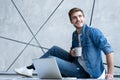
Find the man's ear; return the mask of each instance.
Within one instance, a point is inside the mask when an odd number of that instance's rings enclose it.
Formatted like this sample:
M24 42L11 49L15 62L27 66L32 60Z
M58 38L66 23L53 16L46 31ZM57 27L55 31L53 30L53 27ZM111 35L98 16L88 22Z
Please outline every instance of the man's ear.
M84 19L86 19L86 16L84 16Z

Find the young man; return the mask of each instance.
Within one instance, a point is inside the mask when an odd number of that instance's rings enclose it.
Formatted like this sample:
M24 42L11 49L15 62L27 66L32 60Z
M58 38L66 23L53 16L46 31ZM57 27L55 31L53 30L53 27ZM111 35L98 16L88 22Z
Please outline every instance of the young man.
M50 49L41 57L39 58L46 58L50 56L51 56L55 57L60 70L61 74L68 77L86 78L104 79L113 79L113 71L114 67L113 51L110 44L109 44L107 40L100 30L96 29L97 28L89 27L89 26L85 24L85 16L82 10L78 8L72 8L69 12L69 17L71 22L74 26L77 29L73 32L72 39L72 44L71 48L70 53L56 46L54 46ZM14 70L21 75L32 76L33 69L34 71L35 69L33 64L29 66L17 69ZM102 61L101 51L105 52L107 64L108 70L108 72L106 72ZM83 55L76 57L75 54L76 54L75 49L77 47L83 48L82 49L81 54Z

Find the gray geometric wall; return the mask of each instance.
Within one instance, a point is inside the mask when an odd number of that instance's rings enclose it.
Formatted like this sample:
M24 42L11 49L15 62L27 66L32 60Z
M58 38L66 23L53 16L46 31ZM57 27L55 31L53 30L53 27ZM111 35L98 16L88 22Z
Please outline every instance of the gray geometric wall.
M89 26L90 22L93 5L94 0L0 0L0 56L0 70L1 72L8 71L13 71L14 68L20 67L31 64L32 63L32 59L37 58L38 58L45 53L48 49L54 45L55 45L59 46L68 51L70 50L72 33L75 29L71 23L70 23L68 15L68 12L71 8L76 7L82 8L85 13L86 17L86 22ZM100 29L107 37L109 41L112 45L114 49L115 53L114 55L115 57L115 65L120 66L119 59L120 56L119 52L120 42L120 33L119 35L120 26L119 28L120 22L120 17L119 15L120 11L119 6L120 8L120 1L118 0L96 0L92 19L92 23L91 25L96 27ZM120 73L120 69L116 68L115 69L115 73ZM104 54L103 57L105 63L106 63Z

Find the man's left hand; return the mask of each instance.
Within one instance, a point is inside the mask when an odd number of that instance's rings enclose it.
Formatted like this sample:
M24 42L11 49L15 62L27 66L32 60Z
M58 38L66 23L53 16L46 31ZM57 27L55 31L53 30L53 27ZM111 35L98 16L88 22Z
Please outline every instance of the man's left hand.
M105 80L113 80L114 76L113 78L113 74L108 74L110 73L106 74L105 78L107 79Z

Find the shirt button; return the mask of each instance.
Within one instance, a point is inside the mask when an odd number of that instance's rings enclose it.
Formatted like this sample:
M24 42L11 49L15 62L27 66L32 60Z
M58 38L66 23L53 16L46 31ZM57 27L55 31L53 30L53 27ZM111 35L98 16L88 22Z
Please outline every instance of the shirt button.
M92 77L92 75L89 76Z
M75 69L79 70L81 69L77 68Z

